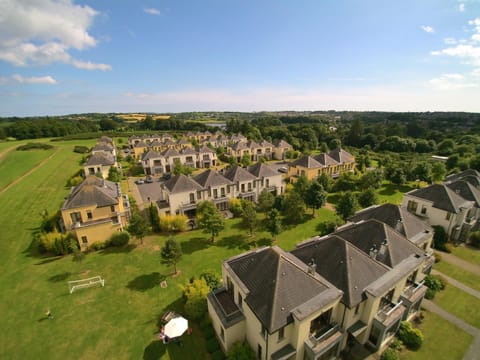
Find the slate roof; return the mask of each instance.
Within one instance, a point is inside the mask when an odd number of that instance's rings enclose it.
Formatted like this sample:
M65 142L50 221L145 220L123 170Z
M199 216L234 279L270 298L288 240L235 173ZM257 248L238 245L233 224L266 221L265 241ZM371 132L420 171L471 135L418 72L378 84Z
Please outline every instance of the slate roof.
M245 169L239 166L233 166L225 171L223 175L226 178L235 183L236 182L240 182L256 180L256 177Z
M386 224L416 244L421 244L426 239L430 237L434 230L424 221L410 212L405 208L397 205L387 203L380 205L376 205L360 211L348 219L349 221L357 223L361 221L366 221L372 219L377 220Z
M62 210L94 205L101 207L119 204L116 196L120 196L120 192L118 184L110 181L101 179L93 175L85 177L87 178L80 184L72 189L69 195L62 206Z
M283 140L278 140L275 142L274 143L277 148L291 148L292 146L287 142Z
M194 177L194 180L203 187L205 188L209 187L213 187L225 185L231 185L233 184L230 180L226 178L216 171L211 169L210 169L201 173Z
M96 142L101 143L107 143L111 145L112 147L114 144L114 142L112 138L105 136L101 136L99 140Z
M148 146L144 141L140 141L134 145L134 147L139 148L143 147L147 147Z
M317 274L308 274L308 267L298 259L278 247L274 246L253 251L226 261L225 267L230 268L245 288L247 293L245 300L262 324L272 333L293 321L292 313L307 315L308 310L313 311L313 307L308 307L309 303L316 300L317 310L321 305L325 306L332 303L341 297L342 293ZM298 311L299 307L303 311Z
M340 163L328 155L324 153L321 154L314 157L314 159L318 161L321 164L325 166L333 165L337 165Z
M213 150L208 147L208 146L205 145L198 149L199 154L200 153L216 153Z
M165 157L169 157L178 156L180 155L178 151L174 149L168 149L161 153Z
M190 178L182 174L178 174L167 181L162 185L172 193L178 193L194 191L203 190L202 186Z
M152 159L157 159L163 156L162 155L162 154L158 152L153 150L150 150L144 153L143 152L142 159L140 160L145 161Z
M385 224L377 220L369 220L367 221L342 227L336 230L334 234L344 239L352 244L368 255L372 249L377 250L377 254L376 259L389 267L393 268L412 254L423 255L424 251L415 245L406 238ZM387 245L384 252L382 252L382 244L386 241Z
M113 147L113 146L108 143L102 142L100 143L98 143L93 147L92 152L95 151L103 151L112 152L114 148Z
M277 176L281 176L279 173L272 169L269 165L263 163L259 163L252 165L247 168L249 172L255 176L257 178L268 177Z
M350 243L334 235L323 238L317 238L302 244L291 252L295 256L308 265L313 260L316 267L316 272L326 279L336 287L343 291L342 303L350 308L354 307L366 298L364 291L366 287L375 281L381 276L391 269L373 259Z
M353 156L354 155L352 155L346 151L340 148L341 149L336 149L329 152L328 155L335 160L340 163L345 163L354 162L355 160Z
M480 208L480 190L478 189L470 183L466 181L462 180L458 180L447 184L448 187L454 191L463 198L469 201L473 201L476 207Z
M196 151L191 148L188 147L183 149L180 152L180 154L185 155L196 155L197 153Z
M101 153L96 153L91 156L86 162L84 166L105 165L113 165L115 164L115 160L112 154L107 153L99 152Z
M245 149L250 148L246 145L248 144L244 141L239 141L232 145L232 150L237 151L243 149Z
M312 157L307 155L305 155L300 158L296 160L291 163L291 166L300 166L306 168L321 168L324 166Z
M455 191L449 188L443 184L434 184L427 187L410 191L406 194L433 202L433 207L446 211L455 213L459 212L460 207L468 207L469 203L463 198L455 193Z
M259 145L263 147L269 147L273 148L274 146L273 144L265 140L261 140L263 141L260 141Z
M465 178L469 178L470 179L475 178L477 179L476 183L478 184L472 184L476 186L477 186L480 181L480 173L477 171L473 169L468 169L459 173L453 174L446 177L445 182L452 182L458 180L465 180Z

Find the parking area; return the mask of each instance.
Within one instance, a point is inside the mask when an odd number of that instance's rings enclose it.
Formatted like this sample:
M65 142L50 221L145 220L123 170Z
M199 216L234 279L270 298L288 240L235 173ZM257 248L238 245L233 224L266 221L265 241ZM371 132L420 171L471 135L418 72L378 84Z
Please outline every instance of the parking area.
M145 182L142 184L138 184L134 182L140 178L130 177L128 180L130 189L135 200L139 208L142 209L146 206L149 206L150 202L157 202L163 200L160 187L165 180L157 178L153 178L153 182L149 183ZM146 178L141 178L144 180Z

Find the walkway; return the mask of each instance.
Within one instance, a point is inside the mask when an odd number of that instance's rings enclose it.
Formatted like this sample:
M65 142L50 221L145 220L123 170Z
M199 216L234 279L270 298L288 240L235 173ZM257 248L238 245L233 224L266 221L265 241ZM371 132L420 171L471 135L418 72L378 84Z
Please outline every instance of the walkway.
M460 282L434 269L432 269L432 274L434 275L438 275L446 279L448 282L450 284L479 299L480 299L480 292L467 286Z
M440 254L442 258L442 260L451 264L459 267L463 269L471 272L479 276L480 276L480 266L473 264L458 257L452 254L448 253L441 252Z

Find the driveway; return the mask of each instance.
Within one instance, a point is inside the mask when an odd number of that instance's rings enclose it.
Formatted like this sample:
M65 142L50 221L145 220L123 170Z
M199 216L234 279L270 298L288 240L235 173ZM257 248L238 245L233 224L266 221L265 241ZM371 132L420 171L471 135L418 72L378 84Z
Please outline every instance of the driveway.
M138 178L132 177L128 179L130 189L139 209L142 210L152 202L157 202L163 200L160 187L164 181L157 178L151 183L137 184L135 182Z

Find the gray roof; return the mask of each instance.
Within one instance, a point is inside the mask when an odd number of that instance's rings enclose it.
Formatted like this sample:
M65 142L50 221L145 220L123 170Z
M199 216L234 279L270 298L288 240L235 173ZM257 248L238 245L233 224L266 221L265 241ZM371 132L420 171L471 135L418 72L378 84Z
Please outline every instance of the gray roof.
M333 165L337 165L340 163L334 159L327 154L326 153L322 153L322 154L315 156L314 159L318 161L321 164L325 166Z
M329 152L328 155L335 160L340 163L345 163L354 162L355 160L353 156L354 155L352 155L346 151L340 148L341 149L336 149Z
M142 154L142 161L144 161L152 159L157 159L162 157L162 154L158 152L153 150L150 150Z
M371 250L375 249L377 252L376 259L386 265L393 268L403 260L413 254L423 255L424 251L387 225L377 220L367 220L367 221L342 227L336 230L334 234L348 241L365 253L369 255ZM386 243L386 246L381 245Z
M433 207L446 211L455 213L459 212L461 207L472 207L465 199L458 195L452 190L443 184L434 184L427 187L410 191L406 194L433 202Z
M115 159L112 154L107 153L99 152L101 153L96 153L91 156L86 162L84 166L103 165L114 165L115 163Z
M191 148L187 147L183 149L179 152L183 155L195 155L197 154L196 151Z
M92 151L103 151L112 152L114 148L113 147L113 146L108 143L98 143L93 147Z
M134 145L134 147L139 148L144 147L148 147L147 143L144 142L144 141L140 141Z
M296 160L291 163L291 166L300 166L306 168L321 168L324 166L312 157L307 155L305 155L300 158Z
M278 140L274 142L276 147L279 148L291 148L292 146L287 142L283 140Z
M243 141L239 141L234 144L233 145L231 148L236 151L243 149L248 149L247 142Z
M180 155L178 151L174 149L168 149L163 152L162 153L163 156L168 157L178 156Z
M248 293L245 300L262 324L272 333L293 321L292 313L297 312L301 313L300 308L305 312L314 310L306 307L314 298L317 302L321 302L321 298L324 294L327 305L341 297L342 293L317 274L309 274L307 266L299 260L275 246L250 252L226 261L227 268L230 268L245 287Z
M210 169L201 173L194 177L194 180L203 187L205 188L209 187L213 187L225 185L232 185L232 182L216 171L211 169Z
M62 209L70 209L94 205L101 207L119 204L118 203L117 197L120 196L119 184L106 180L104 180L92 175L86 177L86 179L80 184L72 189L69 195L63 204Z
M190 178L182 174L178 174L167 181L163 184L171 193L178 193L194 191L202 190L203 188L196 182Z
M477 171L473 169L468 169L459 173L453 174L450 175L446 177L445 182L452 182L458 180L467 180L464 178L476 178L476 183L478 184L473 183L473 185L477 186L480 181L480 173Z
M386 224L404 236L409 240L418 245L428 238L432 236L434 230L427 223L407 210L403 207L393 204L388 203L380 205L376 205L360 211L348 219L349 221L357 223L363 221L374 219Z
M98 139L97 143L107 143L112 145L113 147L114 143L113 139L107 136L101 136L99 140Z
M205 145L203 146L197 150L200 153L216 153L213 150L208 147L208 146Z
M281 176L279 173L272 169L269 165L262 163L259 162L254 165L248 167L248 171L256 177L258 178L267 177L277 176Z
M454 191L463 198L469 201L473 201L476 207L480 208L480 190L470 183L464 180L457 180L446 185Z
M332 235L324 238L316 238L311 241L303 243L297 248L290 252L308 265L313 260L316 267L316 272L326 279L336 287L343 291L342 303L351 308L363 301L366 297L364 293L364 289L384 274L390 270L388 267L373 259L347 241L336 236Z
M233 166L225 171L223 175L228 179L233 182L240 182L256 180L257 178L252 174L245 169L239 166Z

